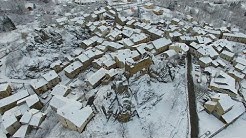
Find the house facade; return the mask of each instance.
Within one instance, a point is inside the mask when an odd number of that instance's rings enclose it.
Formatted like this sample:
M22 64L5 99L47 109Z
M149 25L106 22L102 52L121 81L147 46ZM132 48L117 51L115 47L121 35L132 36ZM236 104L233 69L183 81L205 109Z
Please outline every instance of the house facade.
M150 57L147 57L145 58L135 62L132 62L126 61L125 69L129 74L131 76L144 69L148 70L147 69L151 66L149 65L152 65L152 61Z
M11 86L10 87L9 83L3 83L1 84L0 85L0 99L2 99L11 95L12 91Z

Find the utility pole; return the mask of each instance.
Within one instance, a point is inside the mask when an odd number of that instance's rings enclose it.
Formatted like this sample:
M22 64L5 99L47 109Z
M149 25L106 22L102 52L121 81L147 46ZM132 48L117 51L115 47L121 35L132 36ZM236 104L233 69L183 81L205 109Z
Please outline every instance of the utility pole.
M141 19L141 13L139 5L137 6L138 8L138 18Z
M140 5L137 5L138 9L138 18L141 19L141 12ZM142 0L141 0L141 4L142 4ZM139 3L138 2L138 4L139 4Z

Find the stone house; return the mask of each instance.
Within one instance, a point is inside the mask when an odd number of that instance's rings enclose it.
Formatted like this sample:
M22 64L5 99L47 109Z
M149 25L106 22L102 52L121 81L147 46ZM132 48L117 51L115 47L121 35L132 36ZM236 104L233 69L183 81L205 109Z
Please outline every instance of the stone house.
M83 65L80 61L76 61L70 64L70 65L65 68L64 67L65 74L68 78L72 79L76 77L82 70Z
M167 50L168 50L169 46L172 42L170 39L165 38L162 38L152 41L152 43L157 52L157 54L159 54Z
M0 86L0 99L2 99L11 95L12 91L11 86L10 87L9 83L5 82L7 83L1 83Z
M49 83L47 85L49 89L50 89L57 85L61 80L58 74L53 70L49 71L41 76Z
M63 126L72 130L77 131L81 133L85 128L86 126L92 118L93 118L94 114L91 107L87 106L83 108L79 108L70 104L68 105L67 105L58 109L57 112L57 113L59 120Z
M14 94L0 100L0 114L4 114L4 112L10 109L15 107L17 105L17 101L18 101L30 95L29 94L26 90L22 90L24 91L19 91L18 93Z
M138 61L133 61L132 59L126 60L125 69L129 74L131 76L144 69L149 70L147 69L151 66L149 65L152 65L152 61L150 57L146 57L146 58L141 59Z

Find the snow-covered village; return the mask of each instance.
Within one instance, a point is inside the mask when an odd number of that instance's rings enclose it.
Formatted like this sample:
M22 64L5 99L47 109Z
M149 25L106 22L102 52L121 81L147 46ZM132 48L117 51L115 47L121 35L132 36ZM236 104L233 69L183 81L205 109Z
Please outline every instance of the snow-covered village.
M68 138L161 138L245 138L246 134L246 42L246 1L234 0L206 0L202 1L184 0L76 0L0 0L0 7L0 138Z

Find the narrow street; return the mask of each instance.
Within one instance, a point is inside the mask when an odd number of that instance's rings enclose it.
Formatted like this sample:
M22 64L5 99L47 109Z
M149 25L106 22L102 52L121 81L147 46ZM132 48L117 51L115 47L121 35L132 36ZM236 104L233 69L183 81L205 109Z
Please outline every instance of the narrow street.
M197 138L199 133L198 117L196 109L196 98L194 90L194 85L192 76L191 71L192 73L192 66L191 55L188 51L187 55L187 59L186 57L187 63L187 84L188 82L187 87L188 87L189 107L190 117L191 133L191 138Z

